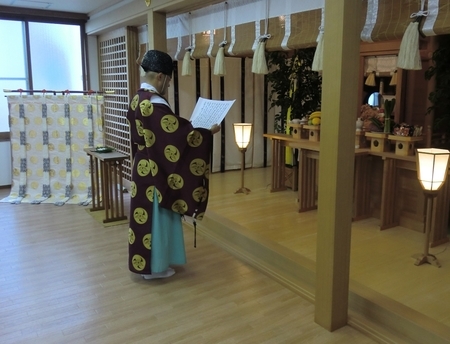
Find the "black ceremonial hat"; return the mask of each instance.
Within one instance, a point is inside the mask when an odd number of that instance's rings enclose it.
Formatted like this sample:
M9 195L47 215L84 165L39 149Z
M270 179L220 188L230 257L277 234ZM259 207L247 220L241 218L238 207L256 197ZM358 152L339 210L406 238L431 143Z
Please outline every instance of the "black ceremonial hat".
M148 50L145 54L141 63L142 68L147 72L151 71L164 74L172 77L173 67L173 62L171 57L166 53L161 51L155 50Z

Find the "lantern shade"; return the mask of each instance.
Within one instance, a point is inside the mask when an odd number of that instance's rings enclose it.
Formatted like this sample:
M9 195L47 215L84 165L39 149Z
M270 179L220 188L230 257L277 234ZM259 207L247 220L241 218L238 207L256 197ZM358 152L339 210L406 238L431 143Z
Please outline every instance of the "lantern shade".
M233 123L235 135L235 139L237 146L238 144L239 149L246 149L250 141L252 125L251 123Z
M445 182L448 171L448 166L450 154L450 151L444 149L428 148L421 149L417 149L416 157L417 169L417 175L423 189L428 192L437 192Z

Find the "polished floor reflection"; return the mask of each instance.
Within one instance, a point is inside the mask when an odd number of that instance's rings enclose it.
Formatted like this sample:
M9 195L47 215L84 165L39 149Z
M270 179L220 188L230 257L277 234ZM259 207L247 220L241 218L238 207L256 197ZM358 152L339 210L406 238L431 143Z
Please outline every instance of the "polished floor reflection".
M362 284L388 297L445 325L450 328L450 256L449 243L430 249L430 253L435 254L443 267L439 268L426 264L419 266L414 265L413 255L423 251L423 234L400 226L382 231L379 230L377 218L354 222L352 226L351 264L350 275L351 280ZM208 209L238 223L262 238L271 240L313 261L316 260L317 211L297 213L296 193L289 189L281 192L270 193L270 168L245 170L245 186L252 190L250 194L234 194L235 189L240 185L240 172L236 171L212 175L210 201Z
M199 235L196 248L192 246L193 234L191 228L184 228L188 263L181 267L174 267L177 273L168 279L147 281L127 270L128 244L128 224L105 227L87 211L88 207L69 204L59 207L52 204L37 205L0 203L0 344L56 343L140 344L155 343L161 344L260 343L274 344L283 343L353 343L370 344L375 342L349 325L331 333L314 323L314 305L249 265L242 262ZM0 189L0 198L7 197L10 189Z

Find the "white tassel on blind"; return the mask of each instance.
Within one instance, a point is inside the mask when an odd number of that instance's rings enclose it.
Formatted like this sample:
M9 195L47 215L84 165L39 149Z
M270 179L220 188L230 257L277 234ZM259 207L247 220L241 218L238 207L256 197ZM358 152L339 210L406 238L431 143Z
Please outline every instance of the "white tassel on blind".
M191 13L189 13L189 45L186 49L185 56L184 54L182 66L182 71L181 75L184 76L191 76L192 74L192 68L191 64L193 48L192 42Z
M268 69L265 54L265 49L266 41L272 36L266 32L268 32L268 27L269 5L268 0L266 0L266 7L265 30L265 34L259 37L258 43L254 53L252 64L252 72L256 74L268 74Z
M191 58L191 50L192 50L191 46L190 46L186 48L186 50L185 54L183 58L182 69L182 76L190 76L192 75Z
M271 37L270 35L264 35L259 38L259 40L258 44L254 53L252 64L252 72L256 74L268 74L268 69L265 54L265 47L267 39Z
M397 70L395 70L392 74L391 79L389 85L393 86L397 85Z
M399 51L397 66L400 68L410 70L418 70L422 69L419 47L419 25L422 18L428 16L428 11L424 11L425 0L421 0L421 9L416 13L411 14L410 18L414 18L414 21L409 24L402 39Z
M321 17L321 24L319 28L319 33L317 39L317 45L312 64L312 70L314 71L321 72L323 69L323 45L324 23L324 14L325 10L326 9L322 8Z
M226 75L225 62L224 58L225 56L224 51L225 47L228 43L226 39L227 21L226 22L227 16L227 2L225 2L224 5L224 37L223 41L219 44L219 49L217 54L216 57L214 68L214 75L218 76L222 76Z
M376 82L375 73L376 75L375 71L373 71L368 74L368 75L365 82L365 85L370 86L376 86Z
M225 57L224 52L224 48L228 42L225 40L220 43L218 53L217 52L214 68L214 75L218 76L222 76L226 75L226 71L224 57Z

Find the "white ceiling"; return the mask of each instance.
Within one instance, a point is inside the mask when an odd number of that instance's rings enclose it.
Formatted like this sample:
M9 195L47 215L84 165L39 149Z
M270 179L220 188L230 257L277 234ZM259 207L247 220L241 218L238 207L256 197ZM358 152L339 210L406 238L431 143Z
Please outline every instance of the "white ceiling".
M137 1L145 1L143 0L0 0L0 6L8 6L18 8L35 9L78 13L85 14L91 17L96 14L107 11L113 7L118 8ZM152 6L159 11L168 14L174 15L180 13L184 13L210 5L216 4L225 1L223 0L152 0Z
M32 9L38 9L56 11L72 12L76 13L91 14L104 10L106 8L121 2L128 2L123 0L0 0L0 6L8 6Z

